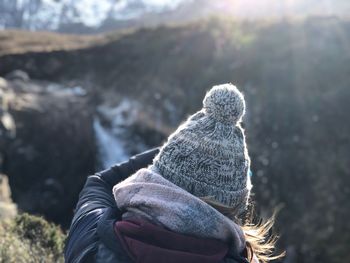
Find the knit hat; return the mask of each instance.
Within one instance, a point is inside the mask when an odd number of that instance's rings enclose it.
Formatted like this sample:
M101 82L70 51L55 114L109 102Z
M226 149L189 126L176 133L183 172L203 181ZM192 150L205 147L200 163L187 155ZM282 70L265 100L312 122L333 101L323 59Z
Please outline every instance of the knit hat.
M251 187L250 179L248 174L250 163L243 130L240 125L241 119L245 112L245 101L243 96L233 84L224 84L213 87L206 95L203 101L203 109L191 116L173 133L169 137L154 160L150 168L156 171L165 178L194 195L198 197L209 197L222 204L236 209L238 215L246 209Z

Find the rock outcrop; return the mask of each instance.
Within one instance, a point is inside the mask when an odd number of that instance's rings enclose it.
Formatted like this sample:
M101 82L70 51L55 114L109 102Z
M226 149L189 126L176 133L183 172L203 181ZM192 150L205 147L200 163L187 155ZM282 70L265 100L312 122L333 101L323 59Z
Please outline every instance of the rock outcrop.
M6 175L0 174L0 219L2 219L13 218L17 213L17 206L12 202L11 195L11 191L8 183L8 179Z
M85 92L81 87L66 87L53 83L29 80L28 76L23 72L17 72L11 74L7 80L2 79L0 88L2 101L1 114L2 125L0 141L2 160L2 170L8 175L14 201L18 204L19 209L29 212L43 214L48 218L64 225L69 223L79 192L87 176L95 171L95 146L93 126L93 111Z

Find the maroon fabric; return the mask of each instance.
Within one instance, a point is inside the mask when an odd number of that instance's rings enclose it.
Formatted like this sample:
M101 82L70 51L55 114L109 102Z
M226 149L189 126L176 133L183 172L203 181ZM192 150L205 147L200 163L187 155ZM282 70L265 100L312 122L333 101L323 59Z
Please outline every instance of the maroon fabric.
M134 262L141 263L152 263L156 262L177 263L216 263L222 261L222 260L228 252L228 245L220 241L212 239L203 239L187 236L169 231L163 228L144 221L132 220L134 221L119 221L115 223L114 228L116 234L123 247Z

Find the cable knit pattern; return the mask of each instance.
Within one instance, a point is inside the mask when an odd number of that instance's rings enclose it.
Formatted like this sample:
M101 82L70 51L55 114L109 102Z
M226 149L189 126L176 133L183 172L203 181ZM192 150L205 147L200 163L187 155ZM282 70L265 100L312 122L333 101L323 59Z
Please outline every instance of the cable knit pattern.
M159 153L155 158L150 168L178 186L198 197L211 197L215 200L225 205L236 208L237 214L243 212L246 208L250 191L252 186L248 174L250 163L243 130L239 124L245 112L245 102L243 96L236 87L231 84L223 84L212 88L205 97L203 103L203 109L188 118L174 133L169 136L168 141L164 144Z

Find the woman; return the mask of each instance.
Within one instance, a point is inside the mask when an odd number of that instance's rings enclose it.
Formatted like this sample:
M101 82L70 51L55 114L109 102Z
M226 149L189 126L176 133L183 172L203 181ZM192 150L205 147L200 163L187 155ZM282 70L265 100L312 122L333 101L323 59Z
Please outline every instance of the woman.
M243 130L239 124L245 112L245 103L243 95L231 83L212 87L204 98L203 109L193 115L174 132L160 150L156 149L133 158L126 163L114 167L97 175L89 177L80 197L67 242L65 253L66 262L164 262L169 263L174 262L225 262L240 263L269 261L274 241L266 241L265 236L271 227L271 223L260 226L241 226L240 217L247 208L250 191L252 187L249 175L250 163Z

